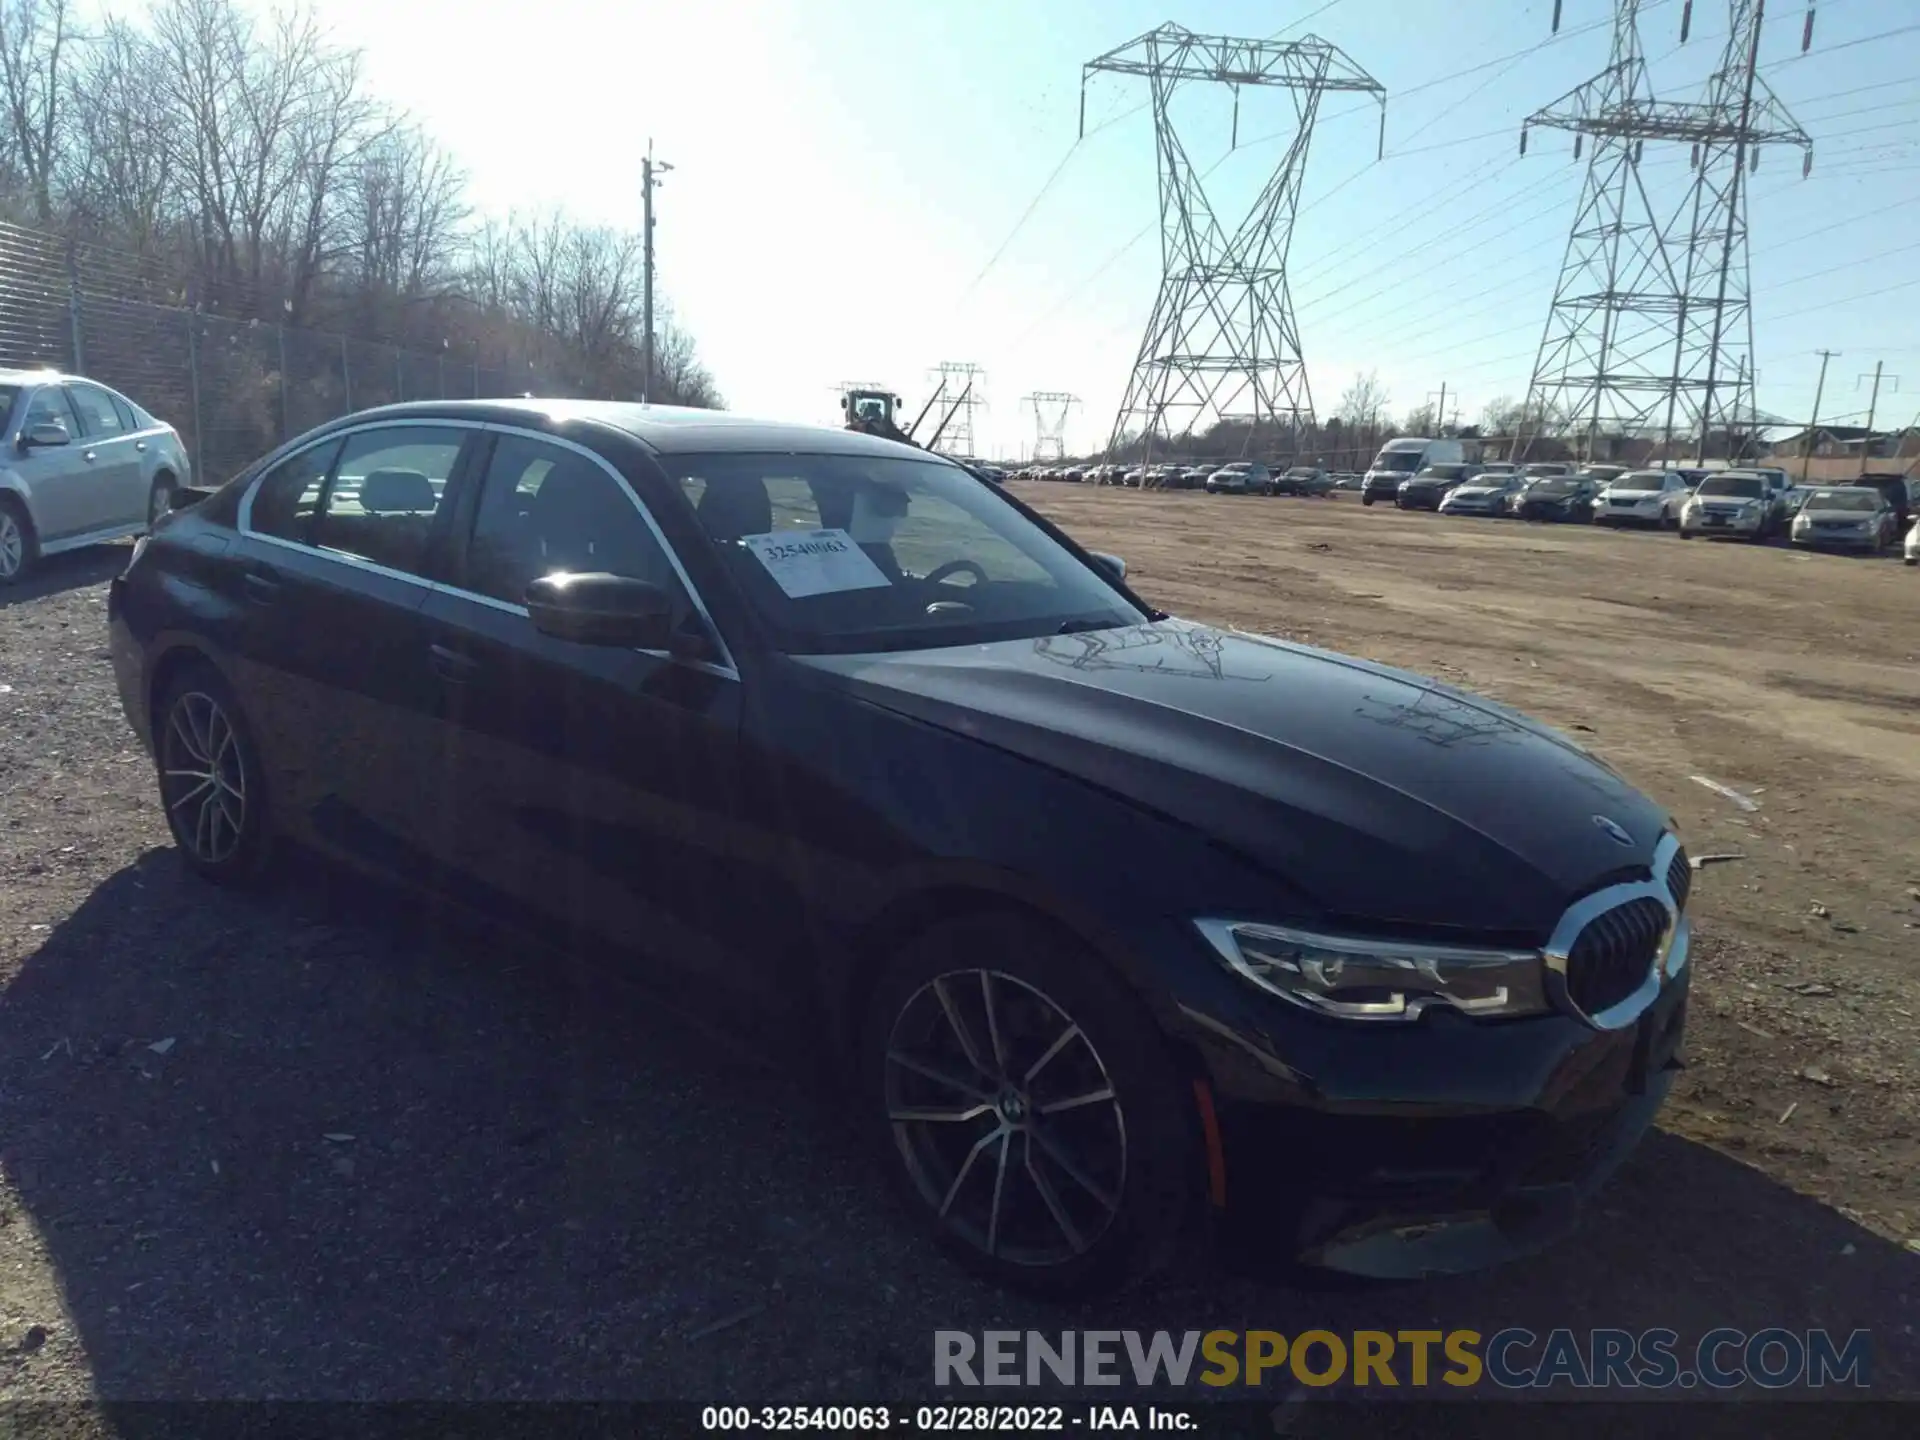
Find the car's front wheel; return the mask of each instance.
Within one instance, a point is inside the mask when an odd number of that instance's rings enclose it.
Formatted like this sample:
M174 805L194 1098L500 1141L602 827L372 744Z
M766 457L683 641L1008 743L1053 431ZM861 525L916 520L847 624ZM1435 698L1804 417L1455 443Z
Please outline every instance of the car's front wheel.
M31 522L22 505L11 496L0 495L0 586L12 585L25 578L37 556L37 547Z
M246 721L230 688L212 667L196 662L167 681L155 707L154 749L161 798L168 826L187 866L214 883L238 885L257 881L266 871L272 839L263 766Z
M1196 1203L1204 1162L1192 1092L1140 1000L1095 956L1061 935L1011 914L988 913L940 922L894 955L872 994L862 1042L862 1099L880 1133L891 1177L945 1250L998 1283L1057 1296L1116 1288L1159 1268L1178 1254Z

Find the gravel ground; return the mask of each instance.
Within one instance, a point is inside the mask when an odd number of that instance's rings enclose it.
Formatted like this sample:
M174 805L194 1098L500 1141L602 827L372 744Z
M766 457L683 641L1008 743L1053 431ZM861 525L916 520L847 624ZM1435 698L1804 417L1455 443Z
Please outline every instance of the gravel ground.
M884 1196L835 1099L787 1059L599 979L590 968L438 921L353 879L309 871L254 899L217 892L184 876L168 845L147 762L120 715L103 649L104 585L125 551L70 557L0 606L0 1398L676 1398L706 1402L862 1401L927 1395L935 1328L1474 1328L1791 1326L1874 1331L1874 1391L1920 1396L1920 1265L1875 1200L1870 1228L1815 1200L1794 1165L1748 1146L1748 1163L1677 1133L1652 1136L1577 1237L1544 1257L1487 1275L1415 1286L1308 1293L1282 1288L1252 1246L1111 1303L1056 1308L983 1289L936 1258ZM1188 534L1190 497L1083 495L1054 500L1091 542L1115 541L1160 602L1201 615L1158 546ZM1723 1048L1747 1013L1717 973L1773 953L1733 927L1707 926L1699 952L1707 1049Z

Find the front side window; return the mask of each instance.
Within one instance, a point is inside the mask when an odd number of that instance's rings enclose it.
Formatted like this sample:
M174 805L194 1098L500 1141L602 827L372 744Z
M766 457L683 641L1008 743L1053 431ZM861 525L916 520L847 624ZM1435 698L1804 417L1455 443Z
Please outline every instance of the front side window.
M60 425L72 435L77 436L80 432L77 419L68 402L64 387L46 385L35 392L22 421L21 429L25 431L39 425L54 423Z
M312 543L312 527L326 479L341 443L337 436L315 444L278 463L260 481L253 492L247 528L253 533L300 544Z
M130 426L123 424L110 394L97 386L85 384L73 384L68 388L75 408L80 415L85 433L88 437L109 438L127 433Z
M609 573L648 581L674 592L680 588L670 559L627 490L597 462L579 453L532 437L505 435L500 439L489 464L466 553L463 588L511 604L524 604L528 585L535 579L554 572Z
M791 653L909 650L1138 624L1146 617L1132 602L993 490L940 462L860 455L723 455L666 457L705 537L780 645Z
M317 525L317 545L405 573L424 574L428 544L444 491L468 431L423 425L384 427L360 431L347 437Z

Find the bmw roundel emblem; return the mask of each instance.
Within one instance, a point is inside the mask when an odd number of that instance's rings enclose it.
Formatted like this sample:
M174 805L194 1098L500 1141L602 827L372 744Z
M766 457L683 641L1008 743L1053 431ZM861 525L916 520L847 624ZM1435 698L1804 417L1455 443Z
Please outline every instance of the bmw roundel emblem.
M1617 843L1623 846L1631 846L1633 842L1631 835L1620 825L1608 817L1596 814L1592 818L1593 823Z

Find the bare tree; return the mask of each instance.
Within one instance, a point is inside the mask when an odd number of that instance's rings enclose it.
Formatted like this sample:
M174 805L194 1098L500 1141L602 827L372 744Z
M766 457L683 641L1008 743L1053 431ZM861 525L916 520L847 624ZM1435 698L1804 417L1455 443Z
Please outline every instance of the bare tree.
M1356 373L1355 378L1342 394L1335 408L1335 414L1349 425L1370 426L1386 411L1390 398L1376 371L1369 371L1364 373Z
M1427 436L1437 434L1436 426L1438 422L1434 405L1430 402L1417 406L1407 414L1402 423L1404 433L1411 436Z
M178 132L173 109L151 103L161 88L161 57L146 36L125 22L109 19L101 33L92 39L76 72L71 90L72 133L64 189L79 225L88 232L126 246L145 259L162 247L169 224L177 218Z
M479 366L490 356L591 394L638 394L643 351L643 245L636 234L579 225L558 212L470 225L465 176L449 154L367 92L359 53L331 44L309 8L258 10L247 0L154 0L143 22L104 19L94 34L79 35L71 18L74 0L0 0L0 204L89 243L95 283L107 289L137 284L143 296L192 303L213 314L298 327L343 324L360 336L412 348L458 348ZM662 395L689 403L718 404L714 383L662 299L657 307L656 370ZM115 250L139 257L106 277Z
M6 138L18 172L16 182L25 188L33 216L43 224L54 219L53 181L65 143L68 45L75 39L70 28L68 0L0 0L0 105L6 110L0 134ZM6 179L4 168L0 168L0 180Z
M469 213L462 197L466 178L450 156L415 128L397 128L369 144L360 158L344 201L344 227L349 237L345 267L363 297L426 298L449 286L457 264L463 226ZM482 305L500 306L505 297L497 226L488 225L476 238L476 253L490 243L494 282L473 297Z

